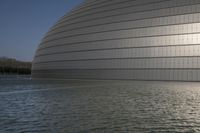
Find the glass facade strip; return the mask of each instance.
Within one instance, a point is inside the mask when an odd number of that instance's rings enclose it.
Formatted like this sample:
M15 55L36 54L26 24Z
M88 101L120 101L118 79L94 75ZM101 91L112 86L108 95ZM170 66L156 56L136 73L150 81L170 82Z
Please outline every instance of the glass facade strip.
M42 68L55 69L118 69L116 68L125 69L150 69L154 68L159 69L164 69L168 68L172 69L174 68L178 69L180 68L185 69L189 68L198 69L200 68L200 66L196 60L200 57L178 57L174 58L153 58L133 59L126 59L106 60L89 60L79 61L81 60L73 61L64 61L52 62L38 63L36 68L35 66L34 69Z

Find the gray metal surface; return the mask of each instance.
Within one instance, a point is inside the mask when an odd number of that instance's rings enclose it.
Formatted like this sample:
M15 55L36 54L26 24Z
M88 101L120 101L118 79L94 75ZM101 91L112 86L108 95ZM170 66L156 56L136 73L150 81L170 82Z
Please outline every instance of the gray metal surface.
M200 1L198 0L111 0L87 0L81 5L62 17L48 32L41 42L36 53L33 63L32 74L32 78L47 78L70 79L122 79L145 80L165 80L188 81L200 81Z

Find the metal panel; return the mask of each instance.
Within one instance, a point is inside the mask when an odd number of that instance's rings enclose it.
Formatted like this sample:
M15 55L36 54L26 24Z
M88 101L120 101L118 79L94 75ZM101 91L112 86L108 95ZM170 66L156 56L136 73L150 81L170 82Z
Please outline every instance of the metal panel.
M117 0L113 1L107 0L86 0L83 4L61 18L48 32L41 42L36 53L33 63L33 67L32 74L33 78L49 78L72 79L110 79L153 80L165 80L188 81L200 81L200 0Z

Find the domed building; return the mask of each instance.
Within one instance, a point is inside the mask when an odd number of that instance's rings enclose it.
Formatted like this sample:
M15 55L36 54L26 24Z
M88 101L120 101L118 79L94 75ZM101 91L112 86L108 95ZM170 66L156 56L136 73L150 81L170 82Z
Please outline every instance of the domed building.
M109 79L113 80L117 79L128 80L157 80L180 81L200 81L200 0L86 0L84 3L69 13L63 16L48 32L41 42L38 48L33 62L32 73L32 78L75 79Z

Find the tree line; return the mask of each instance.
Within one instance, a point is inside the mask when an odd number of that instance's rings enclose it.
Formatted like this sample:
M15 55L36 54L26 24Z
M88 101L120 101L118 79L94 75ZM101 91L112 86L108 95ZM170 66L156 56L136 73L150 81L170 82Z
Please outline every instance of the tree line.
M15 59L8 58L4 57L0 57L0 74L13 74L26 75L31 74L31 62L28 62L18 61Z

